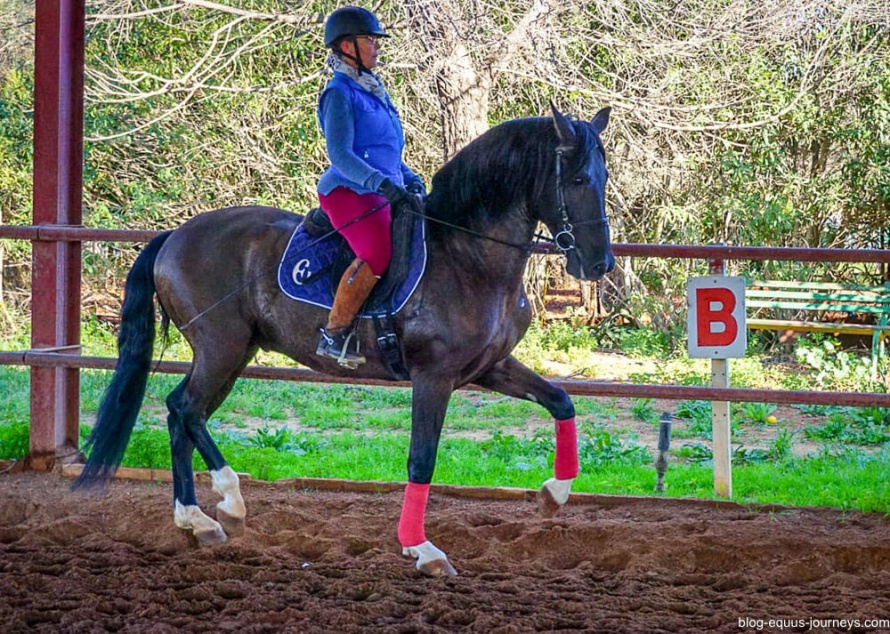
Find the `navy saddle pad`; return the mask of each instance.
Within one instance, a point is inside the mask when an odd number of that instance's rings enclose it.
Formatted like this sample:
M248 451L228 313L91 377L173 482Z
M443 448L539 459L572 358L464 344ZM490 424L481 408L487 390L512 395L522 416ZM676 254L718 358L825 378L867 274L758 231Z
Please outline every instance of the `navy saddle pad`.
M337 261L343 239L337 235L321 238L310 235L301 224L295 230L281 259L278 270L278 284L283 293L293 299L327 309L331 309L333 302L333 288L340 280L332 281L331 275ZM410 269L404 281L392 293L390 306L386 307L387 312L396 313L403 307L419 284L424 272L427 260L425 233L425 222L421 220L414 224L409 250L410 258ZM369 304L371 308L361 314L361 318L370 318L381 310L379 304L373 296Z

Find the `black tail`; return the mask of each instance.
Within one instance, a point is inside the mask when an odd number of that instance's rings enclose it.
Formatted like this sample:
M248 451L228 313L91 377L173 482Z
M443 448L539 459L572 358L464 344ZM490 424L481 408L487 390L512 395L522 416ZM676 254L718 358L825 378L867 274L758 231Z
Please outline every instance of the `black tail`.
M153 271L159 250L172 232L168 231L154 238L138 256L126 280L124 300L121 312L121 324L118 339L119 358L112 380L104 394L98 411L96 424L86 444L86 449L91 450L86 466L71 488L103 488L113 476L121 462L143 400L151 364L155 334L154 280Z

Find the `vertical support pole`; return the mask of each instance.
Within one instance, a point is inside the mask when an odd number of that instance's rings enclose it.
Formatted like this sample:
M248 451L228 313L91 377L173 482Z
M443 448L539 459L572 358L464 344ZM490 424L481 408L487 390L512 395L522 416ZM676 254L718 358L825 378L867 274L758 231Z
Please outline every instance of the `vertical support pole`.
M33 224L38 225L81 225L82 221L84 36L85 0L42 0L36 4L35 52L33 202ZM33 349L80 346L80 324L81 242L37 241L33 242L32 262L31 345ZM79 369L34 367L31 371L30 467L50 470L58 458L77 457L79 424Z
M731 448L730 403L726 401L712 401L712 445L714 476L714 490L716 497L732 498ZM711 378L713 387L730 387L729 366L729 360L725 359L711 359ZM709 261L709 275L716 275L725 276L726 272L724 260L717 259Z
M664 477L668 468L672 425L672 414L669 412L664 412L660 419L658 441L658 456L656 462L656 469L657 479L655 491L661 493L665 492Z

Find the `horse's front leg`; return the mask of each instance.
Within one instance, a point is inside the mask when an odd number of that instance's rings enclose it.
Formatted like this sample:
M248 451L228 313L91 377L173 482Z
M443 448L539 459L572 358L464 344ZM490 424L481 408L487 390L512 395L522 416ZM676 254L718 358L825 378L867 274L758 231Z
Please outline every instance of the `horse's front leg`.
M413 378L412 423L408 467L408 478L398 530L398 537L403 549L403 555L415 558L417 569L427 576L452 576L457 574L444 553L427 539L425 533L425 515L430 485L435 466L438 444L453 385L450 381Z
M571 489L572 482L579 472L579 467L574 405L565 390L547 381L514 358L510 356L501 361L485 374L474 381L477 385L511 396L539 403L555 418L555 444L554 477L547 480L543 485L539 495L539 504L542 514L548 517L552 516L567 502Z

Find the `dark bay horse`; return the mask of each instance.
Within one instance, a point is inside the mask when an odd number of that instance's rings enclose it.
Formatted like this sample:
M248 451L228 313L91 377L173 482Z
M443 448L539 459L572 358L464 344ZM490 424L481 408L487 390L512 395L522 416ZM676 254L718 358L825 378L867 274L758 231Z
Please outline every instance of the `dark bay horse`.
M605 202L607 172L600 134L608 123L609 109L602 109L590 122L568 118L553 107L553 117L511 120L489 130L464 148L435 175L426 205L429 255L424 279L394 320L413 388L408 478L398 532L404 555L415 558L417 568L427 575L456 574L445 554L426 539L424 528L427 499L441 431L452 391L469 383L541 404L555 419L556 449L554 476L543 484L540 496L542 512L553 513L565 503L578 468L574 405L567 394L520 363L510 353L531 323L530 307L523 289L523 275L538 222L545 224L566 256L567 272L582 280L598 280L614 267ZM118 364L99 408L97 422L87 445L92 448L86 467L74 486L105 486L120 463L144 397L155 335L155 294L162 309L164 329L171 322L182 330L194 353L190 371L166 399L173 466L175 525L191 530L201 544L214 544L243 533L246 513L237 478L208 432L205 422L224 400L241 372L260 348L281 352L319 372L390 380L390 374L375 351L373 327L363 319L358 331L368 362L353 372L315 354L318 333L328 317L324 309L291 300L277 289L275 268L301 216L270 207L239 207L204 213L153 240L140 254L127 278L121 317ZM191 459L196 448L211 471L214 491L222 497L214 520L198 507Z

